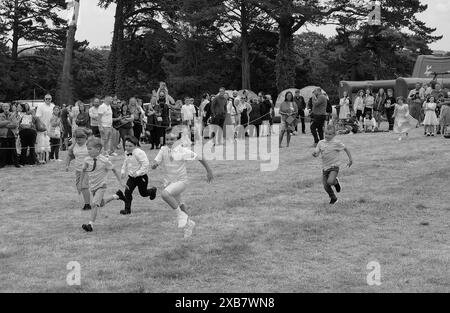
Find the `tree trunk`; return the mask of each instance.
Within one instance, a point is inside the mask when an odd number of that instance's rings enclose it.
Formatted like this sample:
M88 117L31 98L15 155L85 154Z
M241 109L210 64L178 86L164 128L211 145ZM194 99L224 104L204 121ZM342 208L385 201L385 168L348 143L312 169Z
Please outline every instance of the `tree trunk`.
M125 0L118 0L117 4L118 8L116 19L118 24L116 41L116 55L115 78L115 95L121 99L126 98L127 94L127 89L125 83L125 57L124 36Z
M287 14L286 16L280 18L279 25L279 39L278 50L276 58L276 65L275 69L276 73L276 80L278 92L281 92L286 89L295 87L295 66L294 49L293 30L294 20L291 15Z
M116 77L117 55L118 38L121 31L123 35L123 14L124 4L123 0L118 0L116 7L114 28L111 49L108 59L106 75L105 79L104 90L105 95L113 95L116 91Z
M12 28L12 45L11 56L13 61L16 61L18 57L18 43L20 38L19 31L20 31L19 26L19 0L14 0L14 18Z
M73 50L75 38L75 34L77 29L77 19L79 11L79 4L80 0L74 0L74 18L69 22L69 26L67 34L66 46L65 51L63 68L59 96L59 103L61 104L74 105L72 82L72 72L73 54Z
M246 89L251 90L251 78L249 54L249 50L248 19L248 9L246 5L246 1L242 0L241 3L241 46L242 52L241 50L242 56L241 62L242 76L242 89Z

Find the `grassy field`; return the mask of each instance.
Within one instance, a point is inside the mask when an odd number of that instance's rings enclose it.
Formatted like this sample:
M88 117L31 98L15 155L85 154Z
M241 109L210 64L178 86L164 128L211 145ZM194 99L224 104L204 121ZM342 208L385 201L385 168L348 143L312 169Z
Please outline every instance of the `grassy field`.
M191 183L184 197L198 226L189 240L183 240L182 233L176 229L174 215L158 196L154 202L135 196L133 215L125 217L118 215L123 203L114 202L101 211L93 233L83 233L81 225L89 220L89 213L81 212L82 201L75 192L74 174L64 172L63 165L54 163L44 166L21 169L9 167L0 171L1 210L0 292L300 292L450 292L450 210L449 195L450 167L450 140L424 137L421 128L411 132L409 140L399 142L394 135L388 133L339 136L354 156L354 166L341 171L342 191L338 205L330 207L321 183L320 160L312 158L312 136L294 136L291 148L281 150L279 171L263 173L259 171L259 163L252 161L226 162L211 162L216 180L209 186L205 181L205 172L198 162L190 164ZM81 263L81 286L71 287L66 284L67 264L70 260ZM366 281L367 263L377 261L381 266L381 286L369 286ZM162 171L151 172L150 181L161 187ZM108 191L113 192L118 188L112 174ZM113 161L118 166L122 163L122 156ZM145 149L152 159L156 154Z

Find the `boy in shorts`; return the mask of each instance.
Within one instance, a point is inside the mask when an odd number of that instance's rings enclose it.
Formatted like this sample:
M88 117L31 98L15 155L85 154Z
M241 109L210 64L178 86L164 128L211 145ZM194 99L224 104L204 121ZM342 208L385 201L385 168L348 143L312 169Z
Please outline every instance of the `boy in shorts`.
M83 224L82 227L86 232L93 232L93 225L96 220L98 209L105 206L108 203L114 200L119 200L120 196L117 194L105 197L105 194L107 187L106 183L109 172L112 171L116 177L121 187L126 189L126 187L122 182L119 172L114 168L112 163L104 156L100 154L103 147L99 138L92 138L87 141L87 148L89 156L84 161L81 179L82 182L85 175L89 175L89 187L91 191L93 199L92 201L93 207L91 213L91 221L87 224Z
M322 154L323 180L324 190L327 192L331 199L330 204L334 204L337 203L338 199L332 189L332 186L334 186L338 194L341 190L341 186L338 179L339 167L339 155L340 151L345 151L349 159L348 167L351 167L353 163L350 152L343 143L335 139L336 133L335 127L329 124L326 128L324 136L325 139L319 142L313 154L314 158Z
M164 182L165 188L161 194L162 198L175 212L177 216L178 228L184 228L184 238L190 237L195 226L195 222L191 220L186 212L186 207L181 199L181 195L188 186L188 179L186 167L186 161L198 160L205 168L207 172L207 183L213 181L213 174L208 164L205 160L199 159L197 155L192 151L182 146L179 140L181 137L181 133L177 134L169 127L166 131L166 145L162 147L159 153L156 157L151 169L156 169L161 163L165 167L167 176Z

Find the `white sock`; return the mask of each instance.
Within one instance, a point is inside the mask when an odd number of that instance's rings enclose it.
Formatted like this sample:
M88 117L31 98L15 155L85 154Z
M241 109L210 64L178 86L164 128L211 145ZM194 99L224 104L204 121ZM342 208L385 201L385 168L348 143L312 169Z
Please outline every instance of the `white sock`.
M115 195L112 196L114 200L119 200L119 196L115 194Z
M89 225L93 226L94 222L90 221L89 224Z

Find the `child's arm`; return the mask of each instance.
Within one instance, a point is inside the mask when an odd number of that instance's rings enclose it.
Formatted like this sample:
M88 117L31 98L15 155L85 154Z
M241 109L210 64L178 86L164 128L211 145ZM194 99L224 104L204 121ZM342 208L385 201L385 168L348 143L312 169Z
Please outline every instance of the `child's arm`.
M312 155L314 156L312 157L318 157L320 154L320 143L316 146L315 150Z
M162 147L160 151L156 157L155 157L154 161L151 166L152 170L155 170L161 164L163 159L163 155L165 147Z
M349 167L351 167L353 163L352 157L350 152L348 148L346 147L344 150L346 153L349 159L348 166Z
M75 157L73 153L73 149L71 146L68 151L67 157L66 160L66 166L65 168L67 173L69 171L69 167L72 160L76 158Z
M128 187L128 186L122 183L122 179L121 179L119 171L118 171L114 168L111 169L118 181L120 186L125 189L129 188Z
M198 161L203 165L207 172L207 182L209 183L214 179L212 171L210 167L209 166L209 165L206 160L205 160L202 159Z
M84 162L83 167L81 174L80 181L84 181L84 176L87 175L86 172L88 167L88 163L86 162Z

